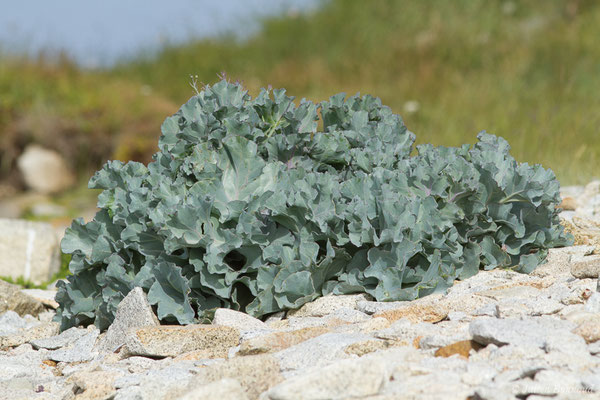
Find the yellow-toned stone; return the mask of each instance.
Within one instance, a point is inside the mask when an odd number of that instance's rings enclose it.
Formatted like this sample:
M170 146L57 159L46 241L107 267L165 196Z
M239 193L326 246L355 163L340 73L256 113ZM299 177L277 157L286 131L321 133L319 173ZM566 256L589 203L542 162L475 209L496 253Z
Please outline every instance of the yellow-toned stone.
M457 354L465 358L469 358L470 352L472 349L476 351L480 349L485 346L471 340L464 340L462 341L456 342L446 346L440 348L433 354L437 357L449 357L453 355Z
M175 357L181 354L194 351L203 358L226 358L230 348L239 345L240 334L237 329L225 326L204 325L170 326L163 326L132 327L128 332L125 341L126 352L129 356L134 355L158 357Z
M390 347L390 345L387 341L381 340L373 339L369 340L357 342L350 345L345 348L344 351L347 354L360 356Z
M592 343L600 340L600 318L596 318L592 319L586 319L576 327L572 332L582 337L588 343Z
M332 331L327 327L309 327L293 331L277 332L270 333L266 335L256 337L243 341L240 346L239 355L248 355L265 353L276 352L329 332Z
M397 309L379 312L374 315L374 317L381 317L386 319L391 322L393 322L403 318L407 319L413 323L426 322L434 323L442 320L448 316L448 308L446 304L441 303L436 305L426 304L413 304Z

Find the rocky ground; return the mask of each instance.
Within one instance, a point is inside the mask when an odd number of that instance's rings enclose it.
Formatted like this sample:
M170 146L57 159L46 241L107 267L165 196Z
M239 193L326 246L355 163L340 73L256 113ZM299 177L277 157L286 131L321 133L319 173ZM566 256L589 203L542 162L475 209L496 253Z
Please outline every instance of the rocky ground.
M471 278L457 283L445 293L409 302L378 303L363 295L323 297L296 310L261 321L236 311L219 309L211 325L160 326L141 289L133 290L120 305L115 321L105 333L93 328L72 328L59 334L58 325L51 321L56 305L52 291L26 290L0 282L0 399L258 399L262 400L347 399L383 400L400 399L469 399L476 400L531 399L600 399L600 255L596 255L596 199L600 199L600 184L583 188L565 188L563 219L577 239L577 246L551 250L548 261L528 276L508 270L483 271Z

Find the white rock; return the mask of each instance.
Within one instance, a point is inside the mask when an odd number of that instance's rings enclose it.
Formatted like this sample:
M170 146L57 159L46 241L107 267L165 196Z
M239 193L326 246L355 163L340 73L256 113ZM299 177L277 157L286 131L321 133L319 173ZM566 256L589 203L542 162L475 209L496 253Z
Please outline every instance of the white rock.
M48 281L60 268L60 250L58 241L52 226L46 223L26 221L22 220L0 219L0 276L7 276L16 279L20 277L38 284Z
M42 193L55 193L68 188L75 183L75 178L73 174L62 157L57 152L40 147L36 145L29 145L17 160L17 164L27 186L34 191Z

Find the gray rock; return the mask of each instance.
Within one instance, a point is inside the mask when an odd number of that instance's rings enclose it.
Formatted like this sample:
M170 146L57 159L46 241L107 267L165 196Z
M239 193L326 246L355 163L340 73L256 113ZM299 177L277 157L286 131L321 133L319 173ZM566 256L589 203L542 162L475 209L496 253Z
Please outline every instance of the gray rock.
M20 317L15 311L9 310L0 315L0 336L5 336L14 334L21 330L26 328L28 324L26 320Z
M487 316L494 317L498 318L500 315L499 309L497 303L490 303L474 311L473 314L475 316Z
M60 252L59 243L53 228L47 223L7 219L0 219L0 276L8 276L14 279L21 278L32 281L37 284L41 284L49 280L60 269Z
M330 324L335 325L335 322L340 321L349 323L353 324L363 322L371 319L371 317L365 313L355 309L347 307L343 307L337 309L331 313L326 316L326 319Z
M128 293L122 301L118 305L114 320L108 329L104 338L100 340L97 349L100 353L107 352L113 352L125 344L126 335L129 329L146 326L158 326L160 324L147 300L146 295L141 287L136 287Z
M590 354L595 355L600 354L600 341L595 341L597 342L589 343L588 346L588 350Z
M225 326L206 325L162 326L149 326L129 329L125 338L125 353L129 355L135 355L155 357L174 357L187 352L198 352L197 358L223 358L227 356L230 348L239 345L240 334L237 329Z
M580 377L583 390L589 391L591 392L600 393L600 368L594 368L596 369L585 374Z
M86 335L89 331L85 329L76 327L72 327L64 331L58 335L46 338L39 339L33 340L30 342L34 348L38 349L41 348L52 350L58 349L62 347L68 346L72 344L80 338Z
M59 362L80 362L92 360L96 354L92 351L99 334L99 329L92 329L90 333L89 329L86 334L82 336L69 345L56 350L51 351L47 354L49 359Z
M372 298L366 294L357 294L355 295L329 295L318 298L311 302L304 304L299 310L292 310L288 312L288 316L301 317L320 317L328 315L340 309L345 308L357 309L357 303L361 301L366 301Z
M575 277L580 279L589 278L598 278L600 275L600 255L592 255L583 258L571 263L571 274Z
M0 349L12 348L39 339L47 338L58 334L59 330L59 324L54 322L45 322L27 329L22 330L14 334L0 337Z
M600 293L596 292L591 295L587 301L585 305L585 311L591 312L594 313L600 313Z
M377 394L390 375L390 371L382 360L342 360L328 366L312 370L307 373L298 375L288 379L269 390L266 397L273 400L299 400L342 399L368 396Z
M571 322L546 317L538 317L525 320L509 319L481 318L470 322L469 330L472 336L473 340L483 345L487 345L491 343L501 346L508 344L523 346L530 346L541 348L545 345L548 335L561 331L565 332L569 331L575 327Z
M30 296L21 293L21 289L18 285L14 285L4 281L0 280L0 315L5 313L8 311L13 311L21 316L30 315L35 316L44 311L44 307L41 303ZM1 220L0 223L0 236L2 235L1 226ZM1 253L2 244L0 241L0 255ZM3 262L0 258L0 264Z
M114 381L114 387L118 390L114 399L134 399L138 400L169 399L173 399L184 393L186 388L189 383L200 370L194 366L193 362L182 362L178 363L162 365L146 371L118 377Z
M406 306L407 302L400 301L394 302L386 302L366 301L358 301L356 305L356 309L366 314L371 315L383 311L387 311L397 309Z
M253 356L237 357L199 369L196 376L190 383L187 390L221 380L224 378L236 379L243 388L248 398L251 400L257 399L259 395L283 380L280 373L280 369L276 359L270 355L251 355Z
M46 149L36 145L29 145L17 160L17 164L27 186L31 189L37 192L46 194L55 193L68 188L75 183L75 177L60 154L54 151Z
M453 311L448 313L448 320L453 321L467 321L470 319L468 315L464 312L460 311Z
M498 313L498 318L518 318L526 316L533 316L550 315L558 313L564 308L565 305L555 300L540 296L535 298L504 298L499 301L497 305Z
M293 346L273 354L278 361L282 371L297 370L310 367L324 366L338 359L350 357L344 351L345 347L357 342L370 339L370 336L360 334L326 333Z
M224 308L218 308L215 312L212 324L214 325L227 326L235 328L241 332L254 331L269 331L269 326L260 320L242 312Z
M204 385L196 387L177 399L178 400L199 400L208 399L231 400L249 400L243 388L237 380L230 378L226 378Z
M502 388L495 385L486 384L478 387L475 389L473 397L478 400L513 400L514 398L511 391Z

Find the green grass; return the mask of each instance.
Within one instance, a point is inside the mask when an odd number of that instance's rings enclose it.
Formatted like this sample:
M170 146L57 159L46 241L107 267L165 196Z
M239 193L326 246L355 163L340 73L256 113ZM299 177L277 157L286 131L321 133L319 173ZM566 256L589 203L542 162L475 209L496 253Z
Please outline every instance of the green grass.
M161 121L191 96L190 75L197 75L200 82L213 83L221 71L226 71L230 78L242 80L253 95L263 86L285 87L292 96L320 101L337 92L373 94L402 116L419 143L453 146L474 142L477 132L484 130L505 137L512 146L514 156L520 161L542 164L553 169L563 185L584 184L600 175L600 93L600 3L593 0L524 0L520 1L474 0L385 1L331 0L313 14L267 19L261 33L243 42L228 38L201 41L164 49L154 58L138 58L103 72L83 72L66 61L53 68L43 61L21 60L0 63L0 132L12 132L19 121L41 115L72 123L80 140L95 157L81 156L76 149L70 152L74 164L91 160L95 163L108 157L146 159L155 149ZM419 102L416 113L404 110L409 101ZM36 128L41 139L32 134L32 140L44 140L46 129Z

